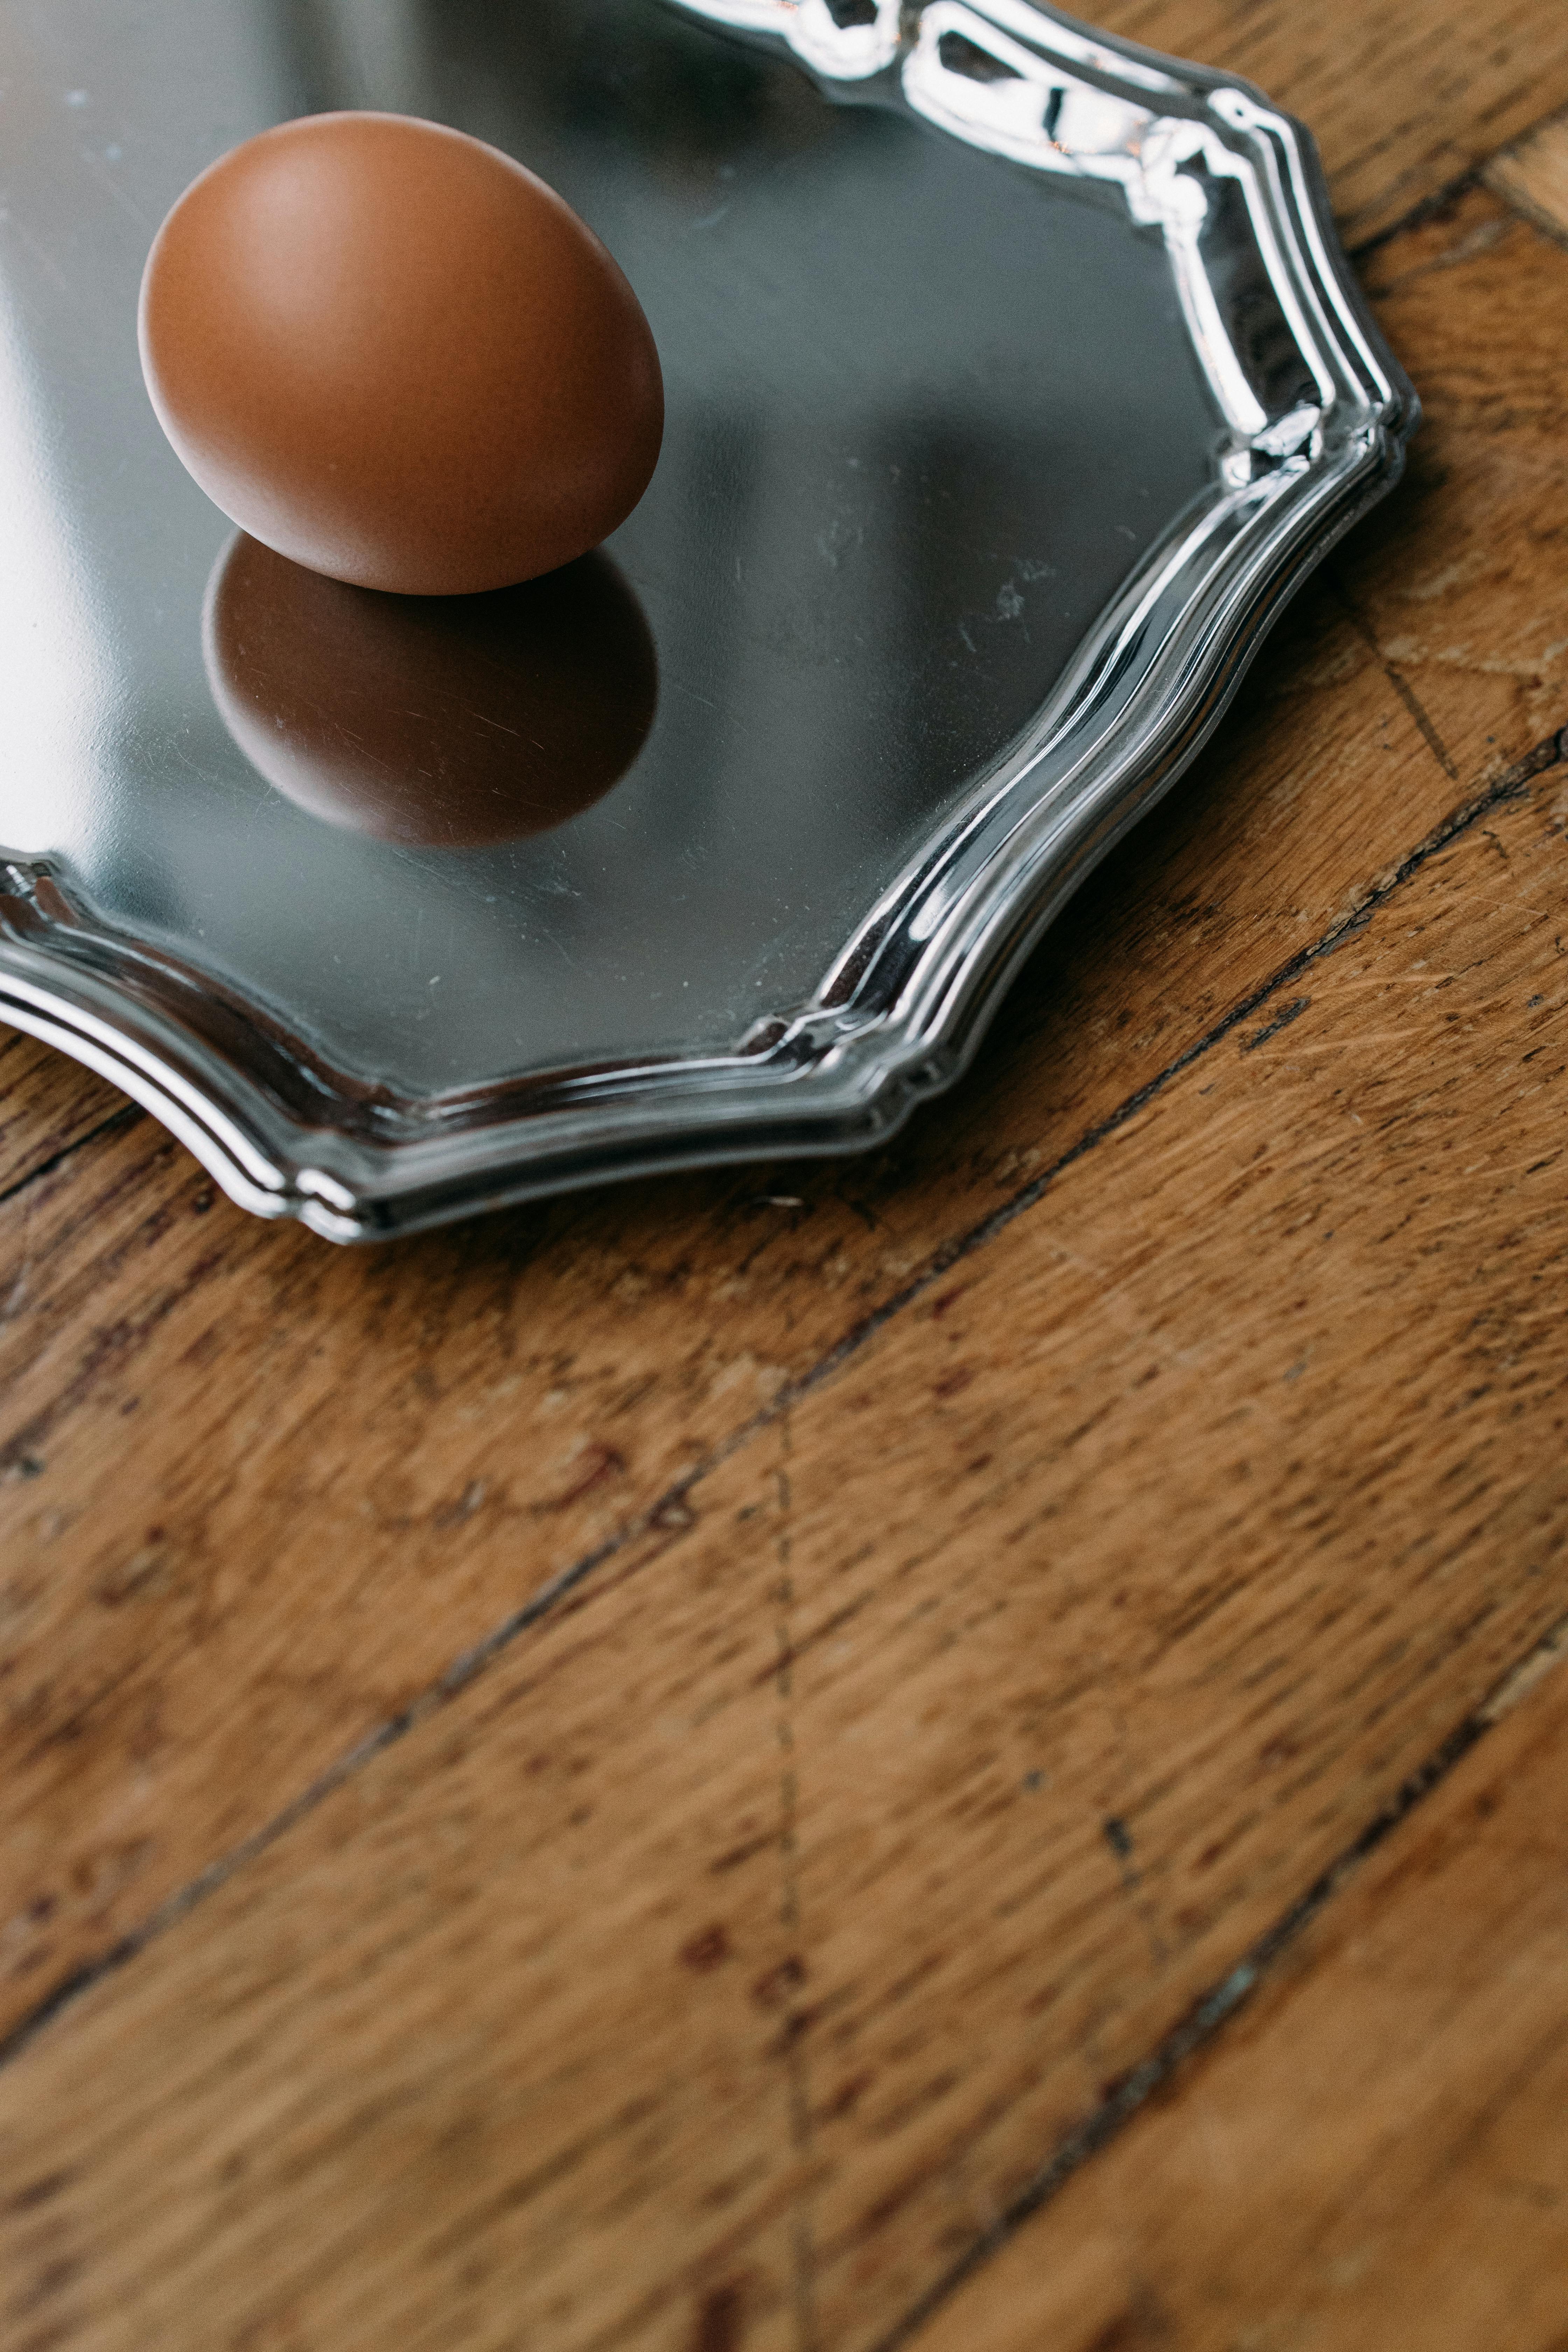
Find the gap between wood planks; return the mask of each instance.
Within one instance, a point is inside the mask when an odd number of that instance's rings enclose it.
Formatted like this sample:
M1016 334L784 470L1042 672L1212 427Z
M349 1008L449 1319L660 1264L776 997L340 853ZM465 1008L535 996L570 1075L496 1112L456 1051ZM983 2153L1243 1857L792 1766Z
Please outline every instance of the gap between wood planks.
M1499 1723L1568 1656L1568 1621L1565 1617L1502 1677L1480 1706L1451 1731L1386 1805L1248 1949L1222 1980L1201 1996L1148 2056L1106 2090L1095 2110L1059 2144L1036 2176L995 2223L872 2348L872 2352L900 2352L949 2300L996 2255L1020 2227L1051 2202L1076 2172L1119 2135L1146 2104L1250 2000L1276 1965L1365 1862Z
M1406 234L1441 217L1450 208L1479 189L1486 186L1538 226L1542 225L1536 210L1520 200L1515 181L1504 171L1508 158L1550 131L1562 119L1555 110L1541 120L1500 154L1475 163L1440 187L1419 199L1394 222L1344 248L1348 257L1356 268Z
M1441 187L1416 201L1394 222L1344 248L1357 268L1398 238L1435 219L1479 188L1487 187L1540 231L1561 241L1568 237L1568 212L1560 209L1558 190L1568 185L1568 115L1554 108L1493 155L1477 161Z
M142 1121L149 1115L132 1101L103 1118L0 1192L0 1209L10 1203L32 1184L53 1174L80 1152L105 1137L127 1130Z
M1260 1016L1263 1024L1243 1045L1255 1045L1292 1020L1305 1000L1290 998L1290 982L1354 932L1428 859L1568 756L1563 737L1550 737L1487 790L1455 810L1389 874L1361 908L1286 963L1142 1087L1075 1141L1039 1178L934 1256L924 1274L825 1353L774 1405L727 1437L629 1528L581 1559L446 1670L406 1711L363 1738L271 1822L195 1876L130 1935L68 1977L0 2054L89 1986L138 1952L356 1773L361 1766L454 1696L528 1626L538 1622L637 1536L662 1523L679 1528L692 1488L788 1406L837 1370L886 1323L928 1291L933 1281L1037 1202L1056 1179L1120 1129L1169 1084L1245 1022ZM1105 2095L1104 2106L1073 2127L976 2253L911 2307L884 2345L908 2340L1027 2214L1051 2200L1072 2174L1110 2142L1190 2055L1223 2030L1270 1967L1300 1936L1363 1858L1434 1789L1528 1682L1555 1661L1550 1643L1529 1653L1481 1708L1438 1745L1397 1796L1196 2003ZM1445 757L1423 727L1429 748L1447 768ZM1403 696L1398 679L1385 663L1384 673Z
M1480 168L1487 185L1544 233L1560 242L1568 242L1568 112L1548 118Z
M521 1637L635 1540L690 1523L689 1495L719 1467L852 1360L869 1340L965 1260L1038 1204L1060 1177L1123 1129L1170 1086L1353 936L1435 856L1499 808L1523 796L1535 779L1568 761L1568 727L1551 735L1443 820L1351 911L1293 956L997 1209L937 1251L921 1274L853 1328L813 1366L613 1536L548 1582L450 1664L411 1704L358 1741L268 1822L195 1875L135 1928L59 1980L0 2041L0 2066L16 2055L90 1987L119 1970L273 1844L378 1756L453 1700ZM1231 2012L1246 1991L1230 1991L1248 1968L1256 1975L1331 1895L1343 1871L1363 1856L1453 1765L1496 1717L1503 1693L1540 1668L1534 1650L1512 1668L1491 1699L1446 1739L1397 1799L1260 1940L1251 1954L1121 2085L1067 2147L1080 2149L1068 2165L1060 2152L1007 2227L1036 2208ZM1298 1008L1287 1005L1253 1044L1287 1024ZM932 2292L945 2296L967 2270Z

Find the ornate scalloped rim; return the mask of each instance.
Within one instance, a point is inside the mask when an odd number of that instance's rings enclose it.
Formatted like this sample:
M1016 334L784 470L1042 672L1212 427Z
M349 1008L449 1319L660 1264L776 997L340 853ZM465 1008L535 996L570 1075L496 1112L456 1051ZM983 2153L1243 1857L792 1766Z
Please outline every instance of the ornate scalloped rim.
M883 895L807 1003L760 1022L732 1055L567 1072L420 1101L366 1087L318 1062L266 1013L147 945L103 930L68 904L45 864L0 867L0 1012L123 1087L173 1131L240 1205L266 1216L293 1215L331 1240L367 1240L589 1181L765 1154L847 1151L889 1136L925 1097L959 1076L1017 968L1073 887L1201 748L1283 602L1344 530L1396 480L1418 410L1413 391L1364 312L1338 250L1310 138L1252 90L1101 36L1037 0L696 0L671 4L795 56L825 89L912 112L975 145L1038 169L1119 189L1134 220L1164 235L1192 338L1231 433L1211 493L1129 582L1030 729ZM1261 263L1316 394L1271 416L1230 340L1201 255L1205 177L1240 187Z

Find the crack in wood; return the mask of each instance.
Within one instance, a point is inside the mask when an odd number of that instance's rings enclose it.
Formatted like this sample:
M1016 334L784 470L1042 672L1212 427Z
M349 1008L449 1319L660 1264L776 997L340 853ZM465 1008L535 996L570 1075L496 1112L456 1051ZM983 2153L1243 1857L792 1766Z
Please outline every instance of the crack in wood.
M0 1192L0 1208L4 1208L37 1183L44 1181L92 1144L112 1134L127 1130L144 1120L148 1115L135 1103L129 1103L110 1115Z
M460 1695L523 1634L639 1540L658 1537L650 1559L690 1527L693 1492L761 1432L785 1418L794 1405L833 1376L893 1320L927 1296L952 1269L1037 1205L1058 1179L1125 1127L1173 1084L1364 927L1424 866L1499 809L1524 795L1536 779L1568 761L1568 728L1551 734L1436 825L1360 904L1284 964L1005 1202L934 1255L925 1269L849 1332L815 1365L678 1480L651 1507L550 1581L456 1660L405 1708L365 1735L268 1822L205 1868L135 1927L62 1978L0 2040L0 2066L16 2056L89 1989L121 1969L270 1847L371 1761Z
M1451 1730L1397 1792L1300 1896L1258 1937L1225 1977L1203 1994L1142 2061L1105 2089L1099 2105L1061 2140L1035 2177L991 2229L870 2348L870 2352L901 2352L959 2290L1002 2249L1022 2225L1047 2206L1082 2167L1122 2132L1142 2107L1252 2000L1266 1978L1361 1866L1416 1810L1520 1700L1568 1655L1567 1619L1558 1623L1502 1676L1480 1706Z

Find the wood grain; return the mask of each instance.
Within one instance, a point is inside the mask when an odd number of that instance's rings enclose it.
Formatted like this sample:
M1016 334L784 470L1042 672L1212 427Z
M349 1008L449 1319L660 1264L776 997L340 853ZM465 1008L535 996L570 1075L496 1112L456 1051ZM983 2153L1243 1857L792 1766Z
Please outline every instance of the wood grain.
M623 1542L768 1403L1227 1017L1274 971L1353 913L1437 821L1568 718L1562 667L1517 658L1521 631L1568 637L1560 535L1568 516L1568 467L1550 379L1568 257L1480 195L1382 255L1389 313L1433 404L1423 473L1276 639L1222 748L1091 888L1013 999L977 1078L892 1151L841 1170L774 1170L590 1198L357 1258L237 1216L149 1121L103 1139L0 1211L0 1357L5 1703L0 1797L7 2014L20 2016L389 1724L540 1591ZM1434 635L1406 646L1411 610Z
M1472 1753L1422 1811L1281 1955L1254 2005L1216 2050L1176 2078L1121 2142L1073 2182L921 2336L921 2352L1144 2352L1239 2344L1313 2352L1556 2352L1563 2343L1568 2253L1568 1839L1562 1798L1568 1765L1568 1679L1560 1672L1528 1708Z
M130 1124L124 1097L89 1071L25 1034L0 1025L0 1206L44 1171L55 1167L116 1120Z
M1542 126L1531 136L1492 160L1485 173L1489 184L1550 234L1559 236L1568 236L1568 118L1558 118Z
M1369 253L1368 285L1429 410L1408 485L1286 621L1203 768L1100 875L1016 991L975 1078L887 1154L841 1169L784 1167L578 1200L358 1258L237 1216L153 1123L25 1041L0 1052L0 1964L19 2037L0 2074L0 2333L8 2352L102 2347L871 2352L916 2321L1062 2153L1091 2146L1249 1957L1290 1949L1239 2025L942 2312L921 2340L1078 2346L1392 2347L1433 2287L1464 2351L1554 2352L1533 2313L1562 2272L1559 1844L1548 1819L1563 1695L1538 1696L1412 1815L1348 1893L1298 1918L1466 1742L1566 1606L1563 1108L1568 454L1561 349L1568 252L1523 221L1505 171ZM1128 5L1121 28L1252 75L1316 122L1352 235L1377 233L1568 98L1558 6Z
M1342 232L1352 246L1385 232L1419 205L1457 183L1500 148L1568 103L1568 16L1555 0L1493 0L1481 6L1453 0L1331 0L1308 9L1297 0L1097 0L1095 21L1164 52L1213 64L1260 85L1272 100L1305 120L1319 141Z
M1363 565L1347 590L1397 688L1408 696L1437 753L1459 776L1493 772L1500 751L1560 726L1568 694L1568 567L1562 559L1568 518L1563 453L1568 436L1568 384L1558 319L1565 255L1479 190L1370 258L1365 282L1392 340L1411 363L1426 409L1427 425L1415 446L1405 499L1390 530L1367 534Z
M1562 1323L1568 982L1561 945L1568 774L1553 766L1417 860L1352 929L737 1448L648 1533L38 2033L4 2072L5 2254L28 2320L60 2345L704 2347L871 2347L971 2248L1105 2095L1347 1848L1568 1607L1568 1339Z

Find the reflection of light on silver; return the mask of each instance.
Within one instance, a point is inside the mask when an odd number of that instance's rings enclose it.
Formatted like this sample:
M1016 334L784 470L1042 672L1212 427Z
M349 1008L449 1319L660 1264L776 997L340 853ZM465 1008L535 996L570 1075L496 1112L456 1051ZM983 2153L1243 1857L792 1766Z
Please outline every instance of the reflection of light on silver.
M313 12L312 32L321 55L328 88L341 104L416 113L422 111L433 33L432 12L418 0L335 0L332 7Z
M804 62L845 80L865 80L895 62L902 34L903 0L702 0L703 14L739 31L783 35Z
M781 37L805 63L837 82L853 84L899 67L894 86L912 110L966 142L1041 171L1120 185L1133 223L1163 232L1189 336L1233 441L1219 464L1226 487L1238 490L1252 478L1254 453L1265 465L1294 452L1324 418L1336 398L1332 372L1284 269L1269 214L1281 199L1275 160L1263 141L1240 152L1224 133L1268 131L1274 120L1239 91L1215 89L1205 120L1157 110L1184 95L1181 82L1022 0L930 0L915 18L895 0L687 0L705 15L740 29ZM1252 226L1259 266L1304 380L1288 386L1276 404L1238 347L1237 320L1226 314L1203 250L1225 184L1238 189ZM1136 100L1105 88L1098 77L1140 93ZM1310 382L1317 387L1315 403L1301 398Z
M1342 529L1396 479L1417 404L1343 274L1309 144L1288 121L1196 68L1163 72L1026 0L966 0L993 52L958 33L931 63L970 145L1108 185L1101 202L997 202L1016 246L947 235L937 211L989 170L936 172L908 218L942 235L945 275L925 278L921 236L834 238L856 268L808 300L822 222L858 224L838 191L914 198L941 139L839 140L821 122L811 228L772 285L767 213L738 221L769 278L766 329L710 341L679 454L700 499L671 488L637 561L688 632L670 688L702 716L660 740L658 794L586 819L581 854L500 851L442 890L435 856L300 825L237 768L191 674L190 593L213 523L174 473L102 328L141 257L101 208L80 237L52 171L36 177L39 226L72 239L68 290L46 237L10 245L25 381L74 516L56 528L64 565L92 539L111 723L80 702L76 733L100 737L109 845L95 871L0 877L0 1005L137 1092L246 1205L351 1240L598 1178L778 1150L848 1149L890 1136L917 1100L956 1077L1019 960L1076 883L1195 754L1271 616ZM975 723L913 756L898 692L910 617L951 620L944 566L960 545L1016 551L994 610L1024 692L974 699ZM831 95L913 112L904 71L920 41L923 0L908 0L887 68L862 70L893 11L878 0L684 0L803 58L820 37ZM374 47L375 0L333 0L332 9L230 11L272 36L289 90L350 101L390 97L413 51ZM644 255L707 197L708 143L673 152L679 204L646 204L662 110L626 171L554 51L574 168ZM1241 438L1194 357L1170 257L1188 231L1230 359L1265 425ZM187 147L254 121L255 89L226 85L203 44L204 100L172 110L139 51L137 121ZM1055 554L1099 567L1037 653L1020 587L1055 577ZM1014 373L1005 337L988 392L994 255L1040 373ZM818 775L809 751L858 728L894 738L898 767L843 756ZM707 310L736 282L715 238L660 282L695 281ZM874 369L850 364L888 260L900 264ZM504 139L531 120L495 72L485 120ZM948 667L968 688L986 665L962 616ZM790 466L795 433L832 446L832 467ZM994 715L1028 695L1021 732L996 745ZM177 590L168 618L147 597L157 564ZM729 594L729 554L738 589L767 560L767 597ZM1014 41L1040 70L1015 75L991 37ZM485 56L494 12L458 10ZM952 498L929 530L918 501L929 488ZM960 707L932 693L912 716Z
M1086 785L1114 767L1141 694L1190 663L1193 614L1218 584L1264 577L1307 509L1327 503L1334 479L1395 478L1419 405L1386 354L1373 347L1328 250L1297 127L1241 90L1174 73L1098 40L1041 0L910 0L875 92L978 148L1046 173L1118 186L1133 225L1162 233L1190 341L1229 435L1216 452L1214 488L1128 581L1060 678L1023 745L980 783L940 846L924 848L885 892L803 1013L776 1045L847 1056L885 1025L890 991L905 1038L951 1034L957 1004L982 985L985 952L1031 895L1037 900L1079 859L1092 862L1114 835L1085 835ZM864 29L873 0L679 0L697 13L772 34L845 92L868 76L849 21Z
M27 856L79 841L92 824L99 792L87 712L101 706L98 636L89 589L68 535L68 506L55 481L47 428L31 384L27 353L4 290L0 288L0 508L6 519L5 547L0 567L0 706L5 712L5 759L0 770L0 845Z
M1215 184L1232 180L1241 190L1261 249L1272 245L1251 158L1234 152L1212 124L1161 114L1102 89L1071 68L1106 71L1112 61L1087 42L1011 0L982 0L978 9L957 0L932 0L903 68L903 92L913 109L953 133L1043 171L1120 184L1134 223L1163 230L1190 338L1235 440L1253 444L1275 424L1249 376L1222 310L1201 249ZM1297 350L1319 383L1326 407L1333 387L1299 314L1288 320ZM1141 87L1163 80L1152 73L1137 74ZM1118 61L1118 79L1132 79Z
M829 0L798 0L790 35L792 45L806 64L828 68L845 79L864 79L884 69L898 56L901 37L902 0L858 0L850 7L829 5Z

